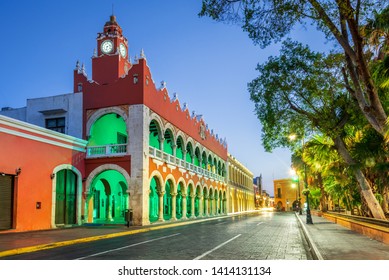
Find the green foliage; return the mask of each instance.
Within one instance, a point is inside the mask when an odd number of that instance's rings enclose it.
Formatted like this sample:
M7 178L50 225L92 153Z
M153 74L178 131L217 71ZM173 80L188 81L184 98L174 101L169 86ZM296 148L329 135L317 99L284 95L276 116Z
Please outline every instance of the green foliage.
M240 25L253 41L258 44L263 48L269 45L280 41L291 32L296 25L313 24L331 39L340 35L340 12L345 16L352 17L358 14L359 22L363 23L373 16L374 11L381 10L386 1L363 0L357 5L353 1L347 2L341 1L319 0L316 1L312 0L202 0L202 8L199 14L201 16L207 16L215 20L223 22L228 22Z
M251 99L255 104L255 111L263 126L263 133L262 138L265 149L270 152L274 147L296 145L296 143L289 140L288 136L292 134L307 135L309 131L323 130L327 133L337 133L338 125L347 115L350 100L341 82L341 75L340 70L342 62L342 56L338 54L331 54L327 55L311 51L308 47L288 39L283 43L279 57L270 57L266 63L257 65L259 76L248 85Z
M312 208L317 209L318 209L320 204L321 190L318 188L312 188L310 191L310 203Z

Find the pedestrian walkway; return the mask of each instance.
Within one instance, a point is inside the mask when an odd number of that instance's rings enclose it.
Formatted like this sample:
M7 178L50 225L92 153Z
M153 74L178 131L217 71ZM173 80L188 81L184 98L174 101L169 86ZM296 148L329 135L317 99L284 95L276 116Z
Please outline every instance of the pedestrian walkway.
M300 221L303 228L307 236L308 242L311 243L311 250L318 260L389 260L389 245L385 244L353 231L347 228L332 222L322 217L312 216L313 224L306 224L306 216L296 214L296 216Z
M207 220L229 218L228 216L204 219L188 220L184 222L179 222L163 223L146 227L134 226L127 227L123 225L101 226L83 226L71 228L17 233L0 233L0 258L7 256L59 247L63 246L119 236L128 235L169 227L175 227L185 225L191 223L198 223ZM388 245L352 231L344 227L329 221L322 217L312 216L313 224L305 224L306 216L295 214L299 221L311 246L311 250L316 259L323 260L389 260L389 245Z

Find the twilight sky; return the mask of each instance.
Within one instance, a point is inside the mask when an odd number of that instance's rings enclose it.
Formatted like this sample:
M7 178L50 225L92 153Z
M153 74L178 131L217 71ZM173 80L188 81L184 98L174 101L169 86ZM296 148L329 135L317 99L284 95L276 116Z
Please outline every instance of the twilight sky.
M187 102L190 110L202 115L205 121L219 136L227 139L228 151L254 173L254 178L262 173L264 188L273 195L273 179L289 177L290 161L290 151L278 148L271 153L266 153L261 144L261 126L254 113L254 106L249 97L246 84L256 77L256 64L265 62L268 56L278 54L278 45L271 46L263 50L253 44L240 27L229 24L218 23L208 18L199 18L197 14L201 7L201 0L149 0L145 1L125 0L75 0L59 1L39 0L31 1L0 1L0 16L3 26L0 59L0 107L22 107L26 105L26 99L63 94L72 92L73 80L73 71L77 60L85 64L88 77L91 77L91 58L96 47L96 37L112 13L112 3L117 20L129 42L129 54L133 59L143 48L155 82L158 86L162 80L166 82L169 95L177 92L181 104ZM313 32L302 28L293 32L293 38L309 44L315 42L317 50L323 47L322 38Z

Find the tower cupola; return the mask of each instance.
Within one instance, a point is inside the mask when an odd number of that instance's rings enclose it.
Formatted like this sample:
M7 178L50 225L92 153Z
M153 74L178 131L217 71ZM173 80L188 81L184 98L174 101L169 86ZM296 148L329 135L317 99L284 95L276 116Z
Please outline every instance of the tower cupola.
M97 50L92 60L92 79L100 84L105 84L112 83L126 75L131 65L128 59L128 42L122 33L122 29L116 21L116 16L111 15L110 20L105 23L103 28L103 32L99 32L97 36Z

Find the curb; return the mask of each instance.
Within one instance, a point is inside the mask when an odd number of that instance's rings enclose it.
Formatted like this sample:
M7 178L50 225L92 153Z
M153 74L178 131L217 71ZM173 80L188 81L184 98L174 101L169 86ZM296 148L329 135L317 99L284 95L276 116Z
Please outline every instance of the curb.
M295 215L301 226L302 227L305 238L309 245L311 250L312 255L314 260L324 260L324 259L321 254L314 242L310 234L305 225L297 213L295 213Z

